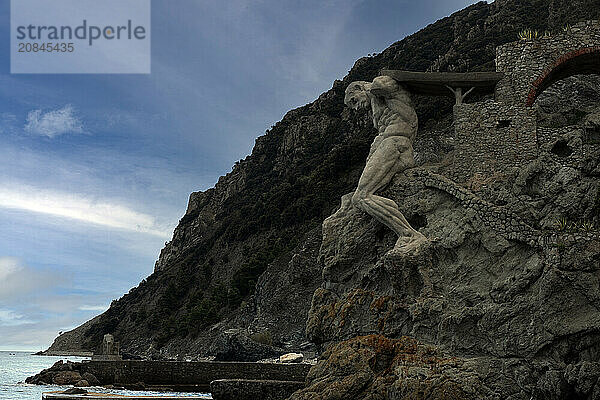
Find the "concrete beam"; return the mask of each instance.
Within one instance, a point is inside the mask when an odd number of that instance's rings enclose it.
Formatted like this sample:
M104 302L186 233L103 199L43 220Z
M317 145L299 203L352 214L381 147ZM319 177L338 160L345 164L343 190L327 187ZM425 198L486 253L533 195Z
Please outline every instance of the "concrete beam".
M474 87L472 93L483 94L493 94L497 83L503 78L504 74L496 72L477 72L461 73L439 72L418 72L395 70L383 70L380 74L392 77L398 82L404 85L411 93L424 95L443 96L453 96L453 94L448 88L469 90Z

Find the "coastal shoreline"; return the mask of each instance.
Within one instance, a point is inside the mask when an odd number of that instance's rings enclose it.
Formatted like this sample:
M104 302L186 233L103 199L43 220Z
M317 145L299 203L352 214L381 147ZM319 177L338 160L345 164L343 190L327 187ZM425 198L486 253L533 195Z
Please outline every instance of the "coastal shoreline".
M42 356L65 357L92 357L93 352L89 351L51 351L48 350L44 351L39 351L35 353L32 353L32 355L38 356Z

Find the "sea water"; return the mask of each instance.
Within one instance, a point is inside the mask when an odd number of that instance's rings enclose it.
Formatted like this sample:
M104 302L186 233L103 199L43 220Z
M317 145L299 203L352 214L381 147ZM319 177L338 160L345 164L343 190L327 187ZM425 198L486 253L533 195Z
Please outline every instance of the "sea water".
M57 361L61 360L78 361L84 360L87 358L77 357L67 357L37 356L24 352L6 352L0 351L0 400L41 400L43 392L62 390L69 388L71 386L54 386L32 385L23 383L27 377L37 374L42 370L51 366ZM123 394L150 395L174 395L176 393L138 392L109 390L101 388L91 388L87 390L97 392ZM187 394L177 393L176 395L183 396L197 396L200 394ZM211 399L210 395L201 396L207 399Z

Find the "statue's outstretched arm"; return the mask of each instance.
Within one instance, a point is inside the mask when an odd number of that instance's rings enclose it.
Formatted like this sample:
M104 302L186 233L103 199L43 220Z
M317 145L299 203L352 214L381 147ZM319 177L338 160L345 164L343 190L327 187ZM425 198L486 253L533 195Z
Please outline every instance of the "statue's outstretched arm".
M388 98L393 96L398 89L398 85L396 81L392 78L388 76L379 76L374 79L371 85L370 91L372 95Z

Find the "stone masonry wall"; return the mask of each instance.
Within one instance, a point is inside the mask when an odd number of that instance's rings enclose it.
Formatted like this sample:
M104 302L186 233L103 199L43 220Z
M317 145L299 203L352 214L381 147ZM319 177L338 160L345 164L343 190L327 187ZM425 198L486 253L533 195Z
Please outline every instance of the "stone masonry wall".
M490 101L480 103L455 105L454 112L456 143L454 162L454 174L452 178L458 182L463 183L474 177L475 174L484 179L497 173L501 173L510 167L519 166L537 157L536 122L535 113L529 108Z
M518 167L536 158L539 152L548 153L564 166L575 166L584 159L587 149L596 144L586 144L587 132L576 127L568 127L563 129L537 128L536 116L530 107L542 90L553 81L577 73L600 73L600 21L588 21L577 24L551 36L528 40L520 40L497 47L496 70L506 74L496 87L496 101L456 105L454 111L456 146L452 179L462 184L474 179L486 179L511 167Z
M208 386L211 381L219 379L251 379L262 380L266 379L304 381L310 367L310 364L279 364L239 362L188 362L166 361L92 361L83 363L82 373L88 372L97 377L101 384L134 384L141 382L147 385L201 385Z
M496 50L496 71L505 73L505 77L501 80L496 89L496 99L503 102L521 105L532 105L540 91L546 83L551 73L558 66L585 54L595 54L600 55L600 21L587 21L575 25L561 33L556 33L549 37L527 40L521 40L500 46ZM590 67L589 63L585 67Z
M504 239L518 241L545 250L545 254L549 255L548 250L558 245L569 246L579 243L596 241L600 240L600 233L595 231L586 232L550 231L541 231L531 226L507 206L498 206L483 199L473 192L457 184L446 177L421 168L415 168L408 173L411 177L423 183L425 187L434 188L449 194L458 200L465 209L473 211L484 224L492 229ZM556 265L561 264L557 261Z
M495 205L481 198L471 191L457 184L453 181L441 175L422 169L414 169L409 172L411 176L424 184L424 186L437 189L445 192L456 198L464 208L475 212L482 222L491 228L504 238L508 240L514 240L526 243L532 246L538 246L538 241L541 233L526 223L517 215L507 207Z

